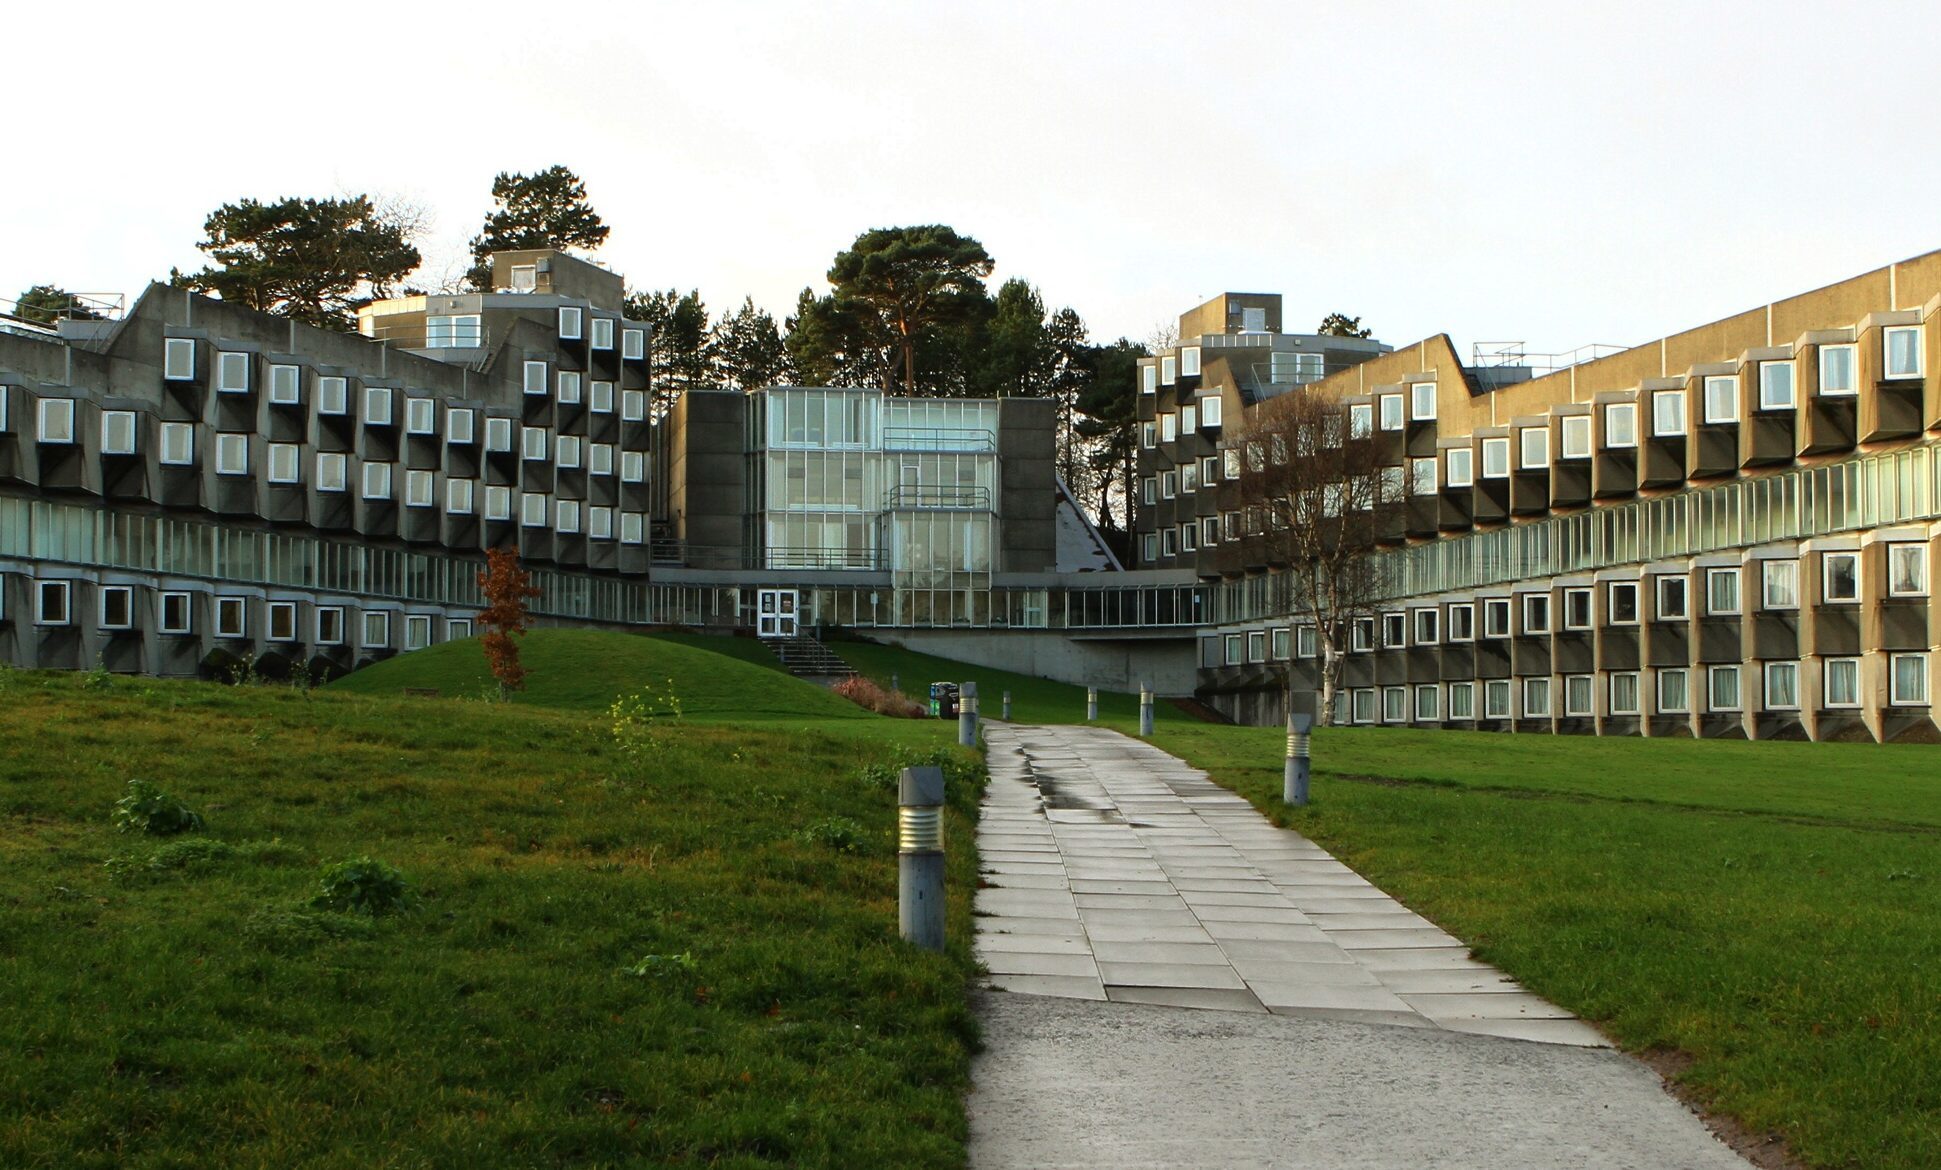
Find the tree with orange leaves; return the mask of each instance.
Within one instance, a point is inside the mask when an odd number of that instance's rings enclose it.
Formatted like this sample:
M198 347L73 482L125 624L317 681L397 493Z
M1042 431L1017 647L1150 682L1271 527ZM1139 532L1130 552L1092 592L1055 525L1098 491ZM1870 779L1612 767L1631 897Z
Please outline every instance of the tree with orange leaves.
M519 565L515 552L506 548L495 548L487 552L487 568L478 574L478 583L488 604L477 620L485 630L481 642L490 668L498 684L501 698L510 692L523 690L526 671L519 660L518 648L513 636L527 633L527 601L539 595L539 590L531 585L529 576Z

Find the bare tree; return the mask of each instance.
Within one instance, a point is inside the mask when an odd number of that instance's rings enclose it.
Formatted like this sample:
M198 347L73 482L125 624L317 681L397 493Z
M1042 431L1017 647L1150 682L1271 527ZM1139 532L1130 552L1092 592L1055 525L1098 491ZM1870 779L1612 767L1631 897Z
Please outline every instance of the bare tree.
M1385 467L1366 419L1326 395L1297 390L1256 405L1237 437L1243 454L1239 490L1252 540L1260 540L1268 562L1282 567L1279 606L1314 628L1318 663L1319 718L1331 723L1346 653L1356 619L1369 616L1380 585L1376 555L1385 509L1400 504L1402 487L1397 469ZM1293 686L1295 656L1290 657L1283 675L1284 686Z

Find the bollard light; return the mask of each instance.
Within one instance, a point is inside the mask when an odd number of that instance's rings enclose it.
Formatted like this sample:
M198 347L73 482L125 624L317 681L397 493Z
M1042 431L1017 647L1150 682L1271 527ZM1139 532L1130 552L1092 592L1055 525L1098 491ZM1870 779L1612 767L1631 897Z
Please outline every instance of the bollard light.
M960 684L959 697L959 745L969 747L975 745L977 732L976 695L976 682L965 682Z
M1283 792L1284 803L1294 806L1305 806L1309 803L1310 759L1310 736L1314 723L1315 695L1311 692L1289 692L1287 734Z
M890 688L893 693L900 692L900 676L898 672L893 672L891 676L891 686Z
M1139 716L1139 734L1143 737L1152 737L1154 730L1154 695L1150 687L1142 683L1139 696L1140 701Z
M1087 687L1086 722L1096 721L1098 713L1098 693L1096 687Z
M945 944L944 847L943 827L944 775L936 765L902 768L899 780L899 925L901 938L931 950L942 950Z
M1002 719L1006 722L1010 721L1012 717L1012 704L1011 693L1008 689L1002 692Z

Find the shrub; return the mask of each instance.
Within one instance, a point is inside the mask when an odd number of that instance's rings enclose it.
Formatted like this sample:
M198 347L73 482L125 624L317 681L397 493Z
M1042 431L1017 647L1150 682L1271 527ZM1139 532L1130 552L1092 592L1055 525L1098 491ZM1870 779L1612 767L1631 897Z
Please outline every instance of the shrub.
M416 899L403 873L393 866L368 856L360 856L325 866L320 877L320 892L311 900L314 907L344 912L356 912L376 916L408 909Z
M831 817L811 824L796 834L797 839L807 844L826 846L840 853L857 854L865 852L867 844L866 830L855 820L845 817Z
M126 794L115 804L113 817L115 828L122 832L141 832L151 835L164 836L203 830L204 819L178 799L141 779L132 779L128 782Z
M843 679L831 687L834 693L866 709L881 715L903 718L920 718L928 716L927 708L910 700L901 691L886 691L873 681L859 675Z
M683 714L682 703L671 678L666 680L664 687L649 683L635 693L617 698L608 709L614 745L634 773L640 773L663 746L662 727L666 724L679 722Z
M224 842L206 838L190 838L167 844L159 848L148 860L148 868L155 871L178 870L189 872L204 872L237 853L232 846Z

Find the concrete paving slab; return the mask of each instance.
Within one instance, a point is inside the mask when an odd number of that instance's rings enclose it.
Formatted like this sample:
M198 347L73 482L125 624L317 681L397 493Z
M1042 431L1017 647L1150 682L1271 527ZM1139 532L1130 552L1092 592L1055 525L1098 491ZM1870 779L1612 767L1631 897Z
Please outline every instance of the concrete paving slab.
M1291 984L1379 989L1395 993L1374 975L1350 960L1341 962L1273 959L1256 959L1234 958L1231 964L1250 986L1259 983Z
M1057 934L1021 934L986 932L977 934L974 947L981 954L987 952L1031 952L1047 954L1093 954L1093 944L1081 933Z
M1038 996L1101 1000L1106 998L1103 984L1099 979L1068 976L994 974L985 978L988 986L997 990L1033 996Z
M1112 962L1098 961L1098 974L1107 985L1167 987L1245 988L1246 984L1232 966L1193 963Z
M1463 969L1408 969L1372 972L1389 989L1405 996L1411 993L1499 993L1524 991L1523 987L1493 968L1478 967Z
M981 952L980 957L991 974L1070 976L1099 979L1100 972L1092 955L1083 953Z
M1438 929L1425 928L1336 930L1327 932L1330 938L1346 949L1415 949L1424 947L1459 946L1459 942Z
M1511 993L1410 993L1401 996L1411 1008L1436 1021L1459 1019L1508 1019L1573 1018L1571 1014L1538 996L1525 992Z
M1219 946L1236 966L1243 960L1257 960L1287 962L1321 962L1343 964L1355 964L1355 958L1331 942L1324 941L1297 941L1227 938L1219 940Z
M1317 927L1297 923L1231 921L1213 920L1202 924L1208 933L1224 943L1229 940L1269 940L1287 942L1329 942L1328 936Z
M1086 935L1095 942L1183 942L1212 943L1215 939L1204 927L1196 923L1187 925L1158 925L1137 921L1119 922L1086 922Z
M1114 1002L1144 1004L1183 1008L1264 1013L1268 1010L1250 991L1221 988L1183 987L1132 987L1107 985L1107 999Z
M1007 934L1050 934L1063 935L1083 932L1082 924L1074 917L1030 916L1006 914L979 916L977 923L980 938L986 933Z
M1119 942L1095 939L1090 941L1090 952L1101 962L1152 963L1178 963L1232 965L1226 950L1212 941L1200 942Z

